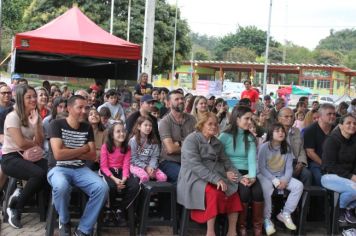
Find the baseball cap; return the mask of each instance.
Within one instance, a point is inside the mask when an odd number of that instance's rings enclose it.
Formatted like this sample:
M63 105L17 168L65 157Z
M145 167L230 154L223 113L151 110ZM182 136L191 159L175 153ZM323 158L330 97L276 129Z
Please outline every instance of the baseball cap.
M271 97L269 95L265 95L264 98L264 100L271 100Z
M100 89L98 85L94 84L93 83L90 87L90 89L97 91L101 90Z
M145 95L143 95L140 100L141 103L146 102L152 102L156 101L151 95L147 94Z
M214 100L216 97L213 95L208 95L207 98L209 100Z
M21 75L20 75L16 73L12 75L11 78L13 80L20 80L21 79Z

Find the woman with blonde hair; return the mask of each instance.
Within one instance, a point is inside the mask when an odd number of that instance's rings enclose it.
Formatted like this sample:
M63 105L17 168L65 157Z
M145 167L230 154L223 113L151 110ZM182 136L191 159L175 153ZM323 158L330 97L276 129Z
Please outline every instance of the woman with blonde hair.
M319 116L318 110L311 110L307 112L304 118L304 128L307 127L313 123L318 120Z
M193 106L191 111L191 115L192 115L199 121L201 117L204 113L208 112L207 99L203 96L197 96L194 101Z

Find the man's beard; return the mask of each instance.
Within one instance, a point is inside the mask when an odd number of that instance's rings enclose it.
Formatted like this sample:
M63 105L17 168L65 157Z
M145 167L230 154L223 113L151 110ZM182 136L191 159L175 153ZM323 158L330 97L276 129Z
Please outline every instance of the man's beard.
M174 106L171 108L177 112L182 113L184 110L184 104L180 104L176 106Z

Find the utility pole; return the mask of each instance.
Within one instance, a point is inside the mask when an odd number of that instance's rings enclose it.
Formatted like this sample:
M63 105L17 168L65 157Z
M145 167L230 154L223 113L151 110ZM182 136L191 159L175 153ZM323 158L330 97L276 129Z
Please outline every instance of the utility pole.
M176 42L177 26L177 22L178 6L178 0L176 0L176 6L175 17L174 32L174 36L173 49L172 64L172 68L171 73L172 73L171 77L171 81L170 88L172 91L174 88L175 71L175 60L176 46Z
M266 46L265 57L264 70L263 87L263 93L264 97L266 95L267 83L267 71L268 57L269 51L270 33L271 20L272 10L272 1L274 0L270 0L269 14L268 23L268 28L267 35Z
M155 13L155 4L156 0L146 0L145 7L144 31L143 43L141 72L142 71L147 73L151 83L152 81L152 65L153 51L154 35Z
M1 56L2 41L2 0L0 0L0 54Z
M130 39L130 30L131 14L131 0L129 0L128 11L128 19L127 32L127 36L126 40L129 41Z

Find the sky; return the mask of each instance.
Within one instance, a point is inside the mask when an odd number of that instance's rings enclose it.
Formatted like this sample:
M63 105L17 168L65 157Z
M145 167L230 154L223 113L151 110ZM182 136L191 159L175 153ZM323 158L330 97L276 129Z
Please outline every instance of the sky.
M330 35L330 29L337 31L347 28L352 28L356 29L356 0L273 0L272 8L271 29L271 36L276 40L282 43L286 40L291 41L297 45L306 47L312 50L317 46L320 40ZM267 31L270 0L178 0L178 6L181 11L181 18L186 19L192 31L196 33L222 37L229 33L234 33L239 25L244 26L254 25L260 29ZM176 0L167 0L168 3L175 5Z

